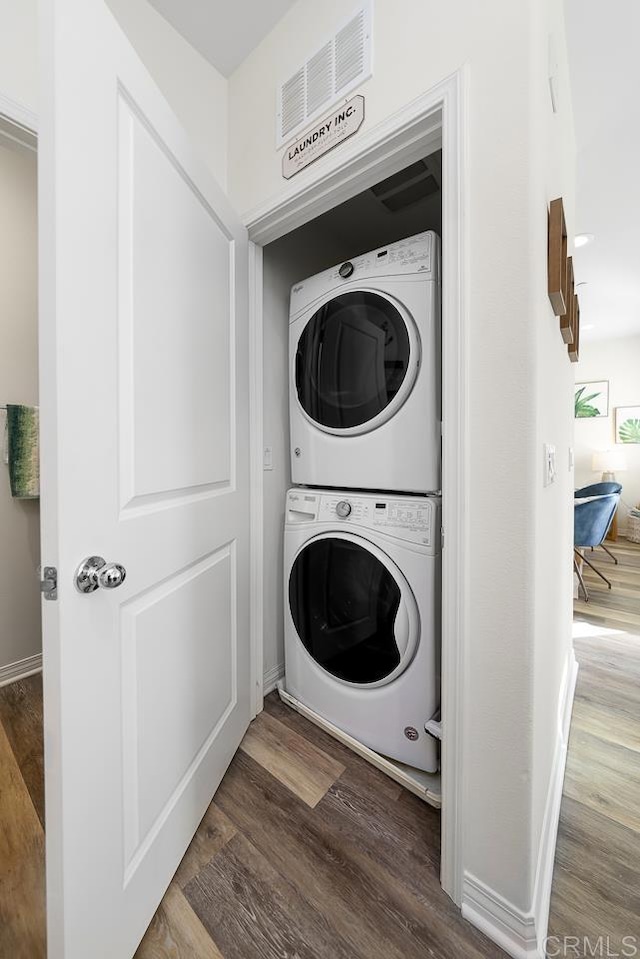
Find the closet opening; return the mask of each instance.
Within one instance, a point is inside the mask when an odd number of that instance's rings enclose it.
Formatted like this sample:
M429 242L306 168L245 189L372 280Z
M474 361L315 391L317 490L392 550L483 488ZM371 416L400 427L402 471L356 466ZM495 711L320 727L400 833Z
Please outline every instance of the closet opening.
M44 785L42 689L42 640L40 578L39 427L38 407L37 145L35 135L0 115L0 341L0 427L3 453L0 471L0 725L0 818L4 835L0 889L0 955L29 955L37 959L45 959L45 922Z
M439 139L417 159L262 248L262 497L262 647L264 690L274 711L277 697L433 807L441 808L439 700L440 696L441 398L440 271L443 218L443 142ZM303 425L324 419L328 445L305 474L298 468L307 451L296 430L293 407ZM352 472L344 484L345 457L341 455L329 466L341 428L346 432L341 441L374 436L377 423L383 436L380 448L363 446L364 463L355 452ZM431 453L407 472L390 469L394 456L410 459L423 441ZM404 446L400 455L392 428L396 411L403 416ZM290 334L297 303L303 316L297 349ZM380 715L367 712L367 695L380 702ZM318 307L312 323L305 311L310 303ZM359 699L365 704L358 720L352 716ZM389 738L385 731L392 722L400 725ZM341 294L328 309L329 291ZM416 294L424 285L434 299ZM345 532L339 539L330 536L340 526ZM403 702L411 702L403 723ZM378 456L387 443L387 460Z

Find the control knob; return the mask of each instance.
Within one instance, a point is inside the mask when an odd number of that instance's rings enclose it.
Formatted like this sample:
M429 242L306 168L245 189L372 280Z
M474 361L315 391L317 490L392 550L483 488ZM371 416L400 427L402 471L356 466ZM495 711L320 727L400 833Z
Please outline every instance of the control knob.
M347 261L340 266L338 271L341 278L346 279L352 275L354 271L355 267L350 261Z
M343 518L347 518L350 514L352 510L351 504L347 501L339 501L336 506L336 512L339 517Z

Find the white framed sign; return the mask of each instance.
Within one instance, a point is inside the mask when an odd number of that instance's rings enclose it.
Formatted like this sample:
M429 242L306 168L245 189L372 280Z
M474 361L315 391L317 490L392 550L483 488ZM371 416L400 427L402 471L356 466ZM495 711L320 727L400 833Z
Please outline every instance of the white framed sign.
M301 137L286 147L282 158L282 176L288 180L297 173L357 132L364 122L364 96L356 95L336 108L328 115L312 127Z

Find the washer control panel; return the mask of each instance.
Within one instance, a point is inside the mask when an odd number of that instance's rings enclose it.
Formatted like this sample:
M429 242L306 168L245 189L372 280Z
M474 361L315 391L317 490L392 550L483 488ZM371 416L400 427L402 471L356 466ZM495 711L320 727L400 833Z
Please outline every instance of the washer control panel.
M440 499L434 496L424 497L381 494L369 494L308 490L297 488L289 491L287 495L287 523L291 525L304 522L331 523L335 526L356 527L373 530L404 540L440 548Z

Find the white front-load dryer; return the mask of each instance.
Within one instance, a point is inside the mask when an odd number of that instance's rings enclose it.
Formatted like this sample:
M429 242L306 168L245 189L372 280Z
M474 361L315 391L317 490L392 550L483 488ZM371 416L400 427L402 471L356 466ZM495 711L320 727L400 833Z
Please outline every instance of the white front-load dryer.
M440 490L441 409L440 372L440 244L437 234L428 231L358 257L294 285L291 290L289 340L290 382L290 428L292 479L294 484L428 493Z
M425 730L425 724L438 710L440 690L440 499L295 488L287 492L284 551L285 593L285 690L322 717L378 753L433 773L438 769L438 744Z

